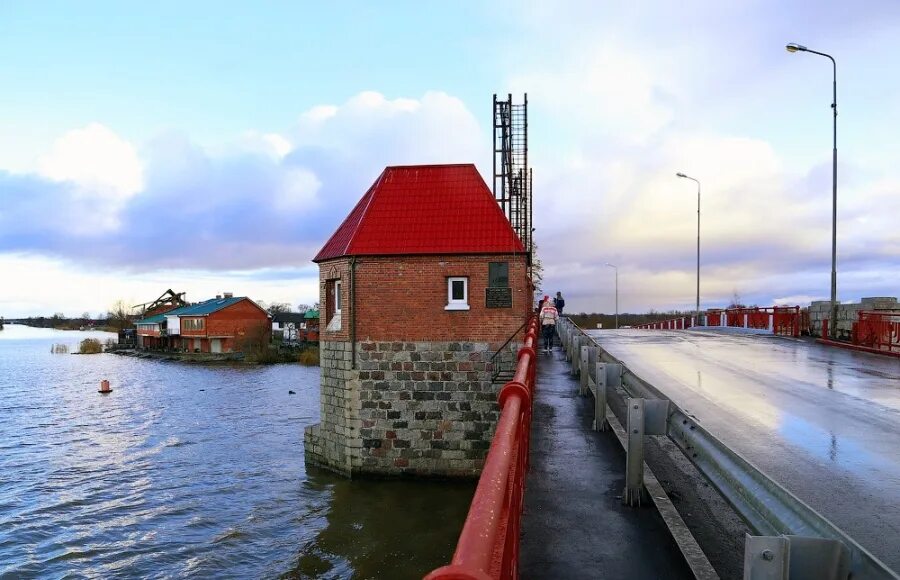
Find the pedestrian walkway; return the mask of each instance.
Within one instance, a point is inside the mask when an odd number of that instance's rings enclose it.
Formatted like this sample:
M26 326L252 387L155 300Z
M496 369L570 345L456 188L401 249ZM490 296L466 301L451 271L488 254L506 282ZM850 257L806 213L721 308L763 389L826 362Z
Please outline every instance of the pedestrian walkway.
M538 369L531 437L530 468L526 482L525 505L521 528L520 573L521 578L692 578L691 574L660 516L653 507L629 508L620 502L624 486L625 454L612 432L596 432L591 429L593 406L590 397L578 397L578 380L572 377L560 351L555 348L551 354L539 353Z

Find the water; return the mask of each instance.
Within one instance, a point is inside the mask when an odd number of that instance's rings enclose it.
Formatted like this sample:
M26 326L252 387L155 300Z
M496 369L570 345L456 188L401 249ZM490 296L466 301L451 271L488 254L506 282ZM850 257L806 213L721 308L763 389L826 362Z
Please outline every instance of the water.
M67 343L72 353L84 337L109 338L107 333L52 331L9 325L0 333L0 578L59 577L129 578L211 577L258 578L416 578L449 560L471 498L474 484L441 482L351 481L303 465L303 427L318 421L319 368L296 365L214 367L103 355L50 354L53 343ZM96 393L101 379L109 379L114 392L106 396Z

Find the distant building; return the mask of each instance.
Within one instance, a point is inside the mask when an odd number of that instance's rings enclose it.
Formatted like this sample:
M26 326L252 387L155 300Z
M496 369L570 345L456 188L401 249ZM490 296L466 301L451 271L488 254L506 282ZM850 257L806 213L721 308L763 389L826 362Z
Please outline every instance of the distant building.
M510 340L514 347L532 306L532 292L527 272L525 249L474 164L387 167L314 259L320 270L321 338L321 422L305 430L307 460L345 474L413 474L472 477L480 472L498 414L492 357Z
M240 351L242 343L250 341L268 343L271 337L271 325L268 313L247 297L234 297L227 293L222 297L218 297L195 304L184 306L136 321L138 348L158 350L175 350L185 352L224 353Z
M304 315L304 321L301 326L301 340L308 342L319 342L319 310L308 310Z
M285 312L278 312L272 318L272 325L273 337L288 342L297 342L301 340L301 335L300 331L305 327L305 313Z

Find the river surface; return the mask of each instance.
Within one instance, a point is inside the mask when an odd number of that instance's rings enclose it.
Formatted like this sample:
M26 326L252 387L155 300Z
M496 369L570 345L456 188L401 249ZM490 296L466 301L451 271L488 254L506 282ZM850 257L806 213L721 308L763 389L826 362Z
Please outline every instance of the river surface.
M471 483L347 480L303 464L303 427L318 421L319 368L293 364L256 367L198 365L144 360L112 355L51 354L52 344L67 344L71 353L85 336L106 339L114 335L97 332L65 332L8 325L0 333L0 578L212 578L417 578L450 559L475 486ZM96 391L102 379L109 379L114 392L103 396Z

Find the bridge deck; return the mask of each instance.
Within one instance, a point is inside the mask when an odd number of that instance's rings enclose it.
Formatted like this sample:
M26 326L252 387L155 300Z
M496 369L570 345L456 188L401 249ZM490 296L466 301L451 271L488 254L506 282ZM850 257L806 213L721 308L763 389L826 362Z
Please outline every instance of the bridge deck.
M593 408L591 399L577 396L578 381L570 377L568 364L560 360L561 353L556 349L552 355L540 354L532 428L531 465L526 484L525 507L522 523L520 571L521 578L691 578L682 557L659 515L652 507L630 508L622 505L620 497L624 486L625 454L612 432L599 433L591 430Z
M769 336L736 335L715 331L676 331L622 330L590 332L601 346L703 423L713 434L826 517L893 568L900 570L900 409L900 360L824 346L810 341Z

